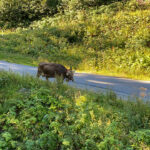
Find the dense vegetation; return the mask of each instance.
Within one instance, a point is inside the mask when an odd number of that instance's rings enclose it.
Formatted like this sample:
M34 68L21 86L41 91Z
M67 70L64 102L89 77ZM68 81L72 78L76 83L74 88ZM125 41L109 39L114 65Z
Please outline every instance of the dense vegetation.
M41 61L46 61L62 63L66 66L72 66L76 69L97 72L101 71L128 75L148 77L150 69L150 8L149 3L138 0L124 0L122 1L116 0L31 0L0 0L0 59L7 60L12 62L35 65ZM65 84L47 82L28 76L20 76L15 74L0 71L0 150L24 150L38 150L42 149L57 150L125 150L145 149L148 150L150 146L150 103L143 103L140 98L135 102L118 100L114 93L108 91L107 95L91 93L72 88Z
M72 88L65 85L47 82L28 76L21 76L10 73L0 72L0 132L0 149L5 150L11 150L13 149L20 150L24 149L29 150L38 150L42 149L57 150L80 150L78 149L87 150L123 150L148 149L150 145L150 104L145 104L139 99L136 103L118 100L114 94L110 92L106 95L100 94L89 93Z
M0 26L2 26L6 28L16 27L19 26L21 27L29 25L32 21L41 19L43 17L48 15L52 15L51 16L57 13L59 12L57 11L63 11L68 8L73 7L76 9L81 9L88 7L98 6L104 4L106 4L112 1L113 0L93 0L95 1L87 0L71 0L73 1L67 0L0 0Z
M108 4L102 5L104 1L83 1L76 0L72 1L64 0L62 3L58 2L56 6L57 10L52 16L45 17L38 21L30 22L30 26L26 28L18 28L5 31L3 27L2 29L0 37L0 58L3 59L14 61L13 57L7 57L7 55L16 54L20 54L20 58L24 57L27 58L26 63L30 62L35 65L41 60L50 61L61 63L67 66L71 65L76 69L97 72L108 72L120 74L125 74L125 76L132 75L138 78L141 76L145 77L149 77L150 67L150 11L149 3L140 3L135 0L116 2L107 1ZM22 63L21 59L15 61ZM25 59L23 61L24 64Z
M57 6L59 3L59 1L57 0L0 0L0 26L4 28L8 28L22 26L22 27L25 26L29 25L32 21L40 19L45 16L55 14L57 11Z

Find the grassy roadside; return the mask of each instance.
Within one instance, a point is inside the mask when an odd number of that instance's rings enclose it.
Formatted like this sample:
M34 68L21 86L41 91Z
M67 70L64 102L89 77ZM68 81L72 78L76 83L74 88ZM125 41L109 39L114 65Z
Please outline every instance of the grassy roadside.
M86 91L82 91L69 87L65 85L47 82L28 76L20 76L15 74L4 72L0 72L0 126L1 130L0 137L0 149L9 149L7 150L15 149L19 150L22 149L32 150L49 149L53 150L62 149L70 149L104 150L115 149L119 150L136 149L148 149L150 145L150 104L145 104L140 100L133 102L117 100L116 96L112 92L105 95L101 94L89 93Z
M150 4L142 5L138 4L135 0L125 2L115 2L108 5L102 5L102 6L84 9L72 9L76 6L71 3L69 4L74 7L68 7L64 13L59 13L53 17L47 17L31 23L30 27L6 30L0 31L0 59L16 63L37 66L38 62L45 61L60 63L68 67L72 66L77 71L112 76L143 80L150 80L149 71L150 73L150 19L149 15L150 11Z
M4 53L0 53L0 60L7 61L13 63L21 64L26 65L33 66L37 66L39 62L46 61L48 61L48 59L39 58L39 59L32 57L26 55L24 56L20 54L8 53L2 52ZM117 72L119 73L115 72L113 72L106 70L98 71L92 70L94 71L84 70L78 70L77 68L76 72L84 73L88 73L100 75L112 76L117 77L130 78L128 79L142 80L149 81L150 80L150 76L141 74L135 75L137 74L126 74L122 72L123 73Z
M21 54L8 53L2 52L4 53L0 53L0 60L7 61L13 63L21 64L25 65L34 66L35 65L34 62L36 59L32 57L20 55Z

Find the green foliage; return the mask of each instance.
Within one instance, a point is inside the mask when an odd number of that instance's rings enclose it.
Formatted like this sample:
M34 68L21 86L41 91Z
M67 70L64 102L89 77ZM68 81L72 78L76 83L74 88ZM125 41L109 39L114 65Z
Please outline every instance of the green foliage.
M120 1L113 2L108 5L102 5L95 7L83 7L87 1L72 0L74 1L62 0L64 1L54 1L53 5L50 0L48 4L52 4L50 8L59 4L58 11L60 12L56 14L55 17L45 17L38 21L34 21L28 28L18 28L13 32L5 32L0 35L0 52L11 53L31 58L34 65L41 61L45 61L61 63L67 66L72 65L75 69L96 72L108 72L126 75L127 76L133 75L138 77L141 75L145 77L149 77L150 65L150 51L149 53L150 45L150 19L149 15L150 11L150 4L141 4L134 0L124 2Z
M37 20L45 16L56 13L57 9L58 0L51 1L49 0L12 0L1 0L0 7L0 26L3 26L3 28L7 28L21 26L25 26L29 25L31 21Z
M67 0L1 0L0 3L0 27L7 28L16 27L21 26L19 27L28 26L32 21L37 20L38 20L45 16L53 15L59 12L66 11L74 10L75 11L79 9L83 9L91 7L100 6L100 5L112 2L112 0L93 0L95 1L89 0L71 0L73 1Z
M1 131L0 136L0 149L23 149L32 150L48 149L52 150L59 149L69 149L102 150L119 149L117 150L128 149L137 149L148 148L150 145L149 135L150 129L150 107L149 103L145 104L141 100L137 102L125 101L117 100L116 96L112 93L106 95L91 93L86 92L88 91L82 91L69 87L65 85L42 81L42 80L34 78L30 76L21 76L5 72L0 72L0 85L9 82L6 86L0 86L0 97L1 103L0 112L0 127Z
M108 4L112 3L116 1L120 1L118 0L70 0L72 1L66 0L62 0L59 7L65 11L74 10L89 9L89 8L101 6L102 4L105 5L103 4Z
M139 145L141 145L143 149L145 148L146 150L146 145L150 145L150 130L144 129L140 130L135 131L137 132L131 132L130 136L132 137L132 142L134 143L133 147L138 149L139 147L140 149Z

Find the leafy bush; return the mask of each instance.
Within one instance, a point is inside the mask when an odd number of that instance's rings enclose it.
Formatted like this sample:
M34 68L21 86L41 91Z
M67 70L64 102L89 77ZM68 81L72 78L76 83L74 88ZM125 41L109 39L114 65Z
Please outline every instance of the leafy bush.
M51 15L51 16L57 13L64 12L68 12L79 10L88 9L91 7L97 7L102 5L103 4L109 4L115 1L119 1L117 0L73 0L74 1L66 0L21 0L1 0L0 3L0 27L6 28L17 27L21 27L28 26L32 21L41 19L42 17Z
M32 21L40 19L44 16L45 16L56 13L57 10L58 0L51 1L51 0L14 0L1 0L0 7L0 21L1 21L3 26L6 28L14 27L27 25Z
M63 85L54 83L50 83L28 76L21 76L5 72L0 72L0 83L4 83L7 79L10 83L0 89L0 98L1 102L0 107L0 124L1 128L0 139L0 149L25 149L29 150L36 149L48 149L52 150L59 149L85 149L89 150L108 149L136 149L148 148L150 145L149 131L150 133L150 107L149 103L145 104L140 100L138 103L134 102L117 100L116 96L113 94L101 95L93 93L89 93ZM145 118L139 119L138 115Z

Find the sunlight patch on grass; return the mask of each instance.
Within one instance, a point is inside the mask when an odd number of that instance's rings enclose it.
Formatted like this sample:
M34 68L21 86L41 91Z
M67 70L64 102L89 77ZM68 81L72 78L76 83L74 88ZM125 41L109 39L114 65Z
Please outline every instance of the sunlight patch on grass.
M2 30L1 28L0 33L1 37L3 35L12 34L16 31L8 30Z

